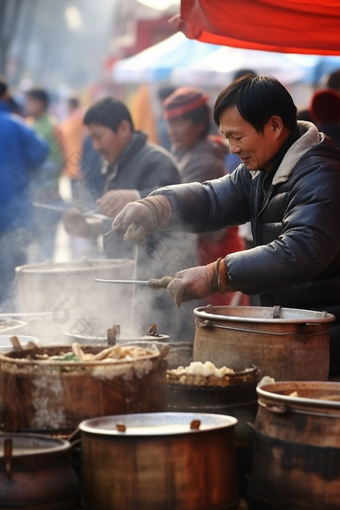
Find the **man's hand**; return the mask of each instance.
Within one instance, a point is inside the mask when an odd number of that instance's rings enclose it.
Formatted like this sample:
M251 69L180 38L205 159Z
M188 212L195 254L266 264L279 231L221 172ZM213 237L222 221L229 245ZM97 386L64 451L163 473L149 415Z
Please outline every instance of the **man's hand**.
M73 208L68 211L64 213L62 217L65 229L68 234L72 236L87 238L95 238L101 233L102 223L104 223L100 220L85 219L80 209L76 208Z
M171 215L171 205L167 198L163 196L156 196L141 200L128 204L116 218L112 224L112 230L117 232L125 240L130 240L145 247L146 240L146 236L165 227L169 222Z
M133 202L139 199L139 194L134 190L126 190L110 190L97 200L98 205L100 206L103 213L111 218L115 218L124 208L128 203Z
M155 279L149 280L149 287L154 290L158 290L165 287L179 309L182 302L187 302L196 299L203 299L217 292L223 293L231 291L236 289L231 289L228 285L226 268L224 259L218 259L218 260L205 266L199 266L183 270L177 273L174 278L166 276L160 279Z

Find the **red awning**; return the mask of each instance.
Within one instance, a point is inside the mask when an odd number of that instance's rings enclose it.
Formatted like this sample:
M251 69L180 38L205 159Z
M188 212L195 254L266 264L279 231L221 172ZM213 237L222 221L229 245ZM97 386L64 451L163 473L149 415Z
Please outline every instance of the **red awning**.
M302 53L328 55L340 55L340 0L181 0L181 14L178 26L187 37L210 43L252 49L290 53Z

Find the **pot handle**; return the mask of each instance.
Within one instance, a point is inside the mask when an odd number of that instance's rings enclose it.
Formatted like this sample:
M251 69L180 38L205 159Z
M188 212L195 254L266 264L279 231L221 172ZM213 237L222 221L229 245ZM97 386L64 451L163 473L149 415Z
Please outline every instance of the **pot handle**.
M12 475L12 460L13 442L12 438L6 438L4 441L3 445L4 451L5 469L6 473L6 478L11 481Z

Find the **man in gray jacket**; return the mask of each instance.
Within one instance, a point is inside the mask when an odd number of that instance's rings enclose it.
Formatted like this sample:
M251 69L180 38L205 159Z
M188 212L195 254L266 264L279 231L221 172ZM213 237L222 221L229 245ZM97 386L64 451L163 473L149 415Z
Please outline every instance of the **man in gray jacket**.
M289 93L275 78L268 76L246 76L234 82L220 94L215 103L214 117L222 132L229 141L232 152L239 156L241 163L233 174L202 184L195 183L169 187L159 190L139 203L126 207L114 222L114 227L122 235L137 242L156 229L178 229L196 232L210 231L251 221L255 247L249 250L231 254L206 266L194 267L177 273L174 279L163 281L178 306L183 302L208 296L217 291L222 293L239 290L247 294L260 294L262 305L270 306L277 305L304 309L325 310L336 315L336 321L331 330L331 374L340 373L340 153L330 138L318 132L313 123L296 121L296 108Z

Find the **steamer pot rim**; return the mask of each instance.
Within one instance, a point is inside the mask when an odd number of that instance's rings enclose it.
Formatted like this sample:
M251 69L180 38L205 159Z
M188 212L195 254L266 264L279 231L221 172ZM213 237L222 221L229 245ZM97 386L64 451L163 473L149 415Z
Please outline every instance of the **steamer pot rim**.
M132 266L135 264L133 260L129 259L109 259L101 258L99 259L94 259L78 260L67 262L37 263L21 265L16 267L15 270L17 274L22 273L31 274L29 273L40 274L51 273L51 269L56 268L60 268L61 272L53 271L53 274L63 274L74 271L81 272L92 270L97 270L110 269L123 263L128 266ZM63 268L64 265L74 263L74 267ZM91 266L90 263L103 262L102 266L100 264ZM89 262L89 266L85 264Z
M328 387L334 388L335 385L340 384L329 381L286 381L282 382L278 381L277 383L262 385L264 386L257 386L256 390L261 401L261 397L287 405L290 404L299 405L303 407L316 407L340 409L340 402L300 397L293 397L276 393L273 391L266 391L265 388L282 387L290 385L294 385L298 387L299 384L310 385L316 384L319 385L321 384L325 386L325 393Z
M259 323L294 324L299 323L303 324L310 323L326 323L335 321L335 316L327 312L321 312L309 310L282 307L281 309L284 313L287 311L297 315L305 313L305 317L297 318L292 317L290 318L282 318L248 317L216 314L208 312L210 306L204 306L193 309L195 316L206 320L234 321L244 323ZM247 306L242 306L243 310L248 309L252 309L255 307ZM274 307L259 307L257 308L272 310ZM223 307L228 309L228 306ZM236 307L229 307L234 308Z
M234 416L195 412L193 413L185 412L160 412L158 413L140 413L125 415L117 415L93 418L84 421L79 424L79 429L83 432L96 435L104 436L108 436L120 438L145 437L157 437L186 435L211 432L231 427L237 424L238 420ZM144 433L140 432L129 433L128 425L136 426L146 418L145 427L148 421L156 418L168 420L166 424L177 423L184 423L189 425L192 420L200 419L201 421L205 419L212 422L217 422L207 429L203 430L194 430L180 431ZM95 428L94 424L99 421L104 422L112 422L112 425L123 422L127 425L127 429L125 433L119 432L115 429ZM178 418L182 418L182 422L178 422Z
M48 448L32 450L32 452L18 455L19 454L12 454L13 459L18 459L23 457L27 458L31 456L43 455L63 452L71 449L71 444L67 440L60 438L54 438L50 436L46 435L30 433L12 432L3 432L0 437L5 439L6 438L17 438L22 440L27 439L32 439L48 441L59 442L54 447ZM0 462L5 457L0 457Z

